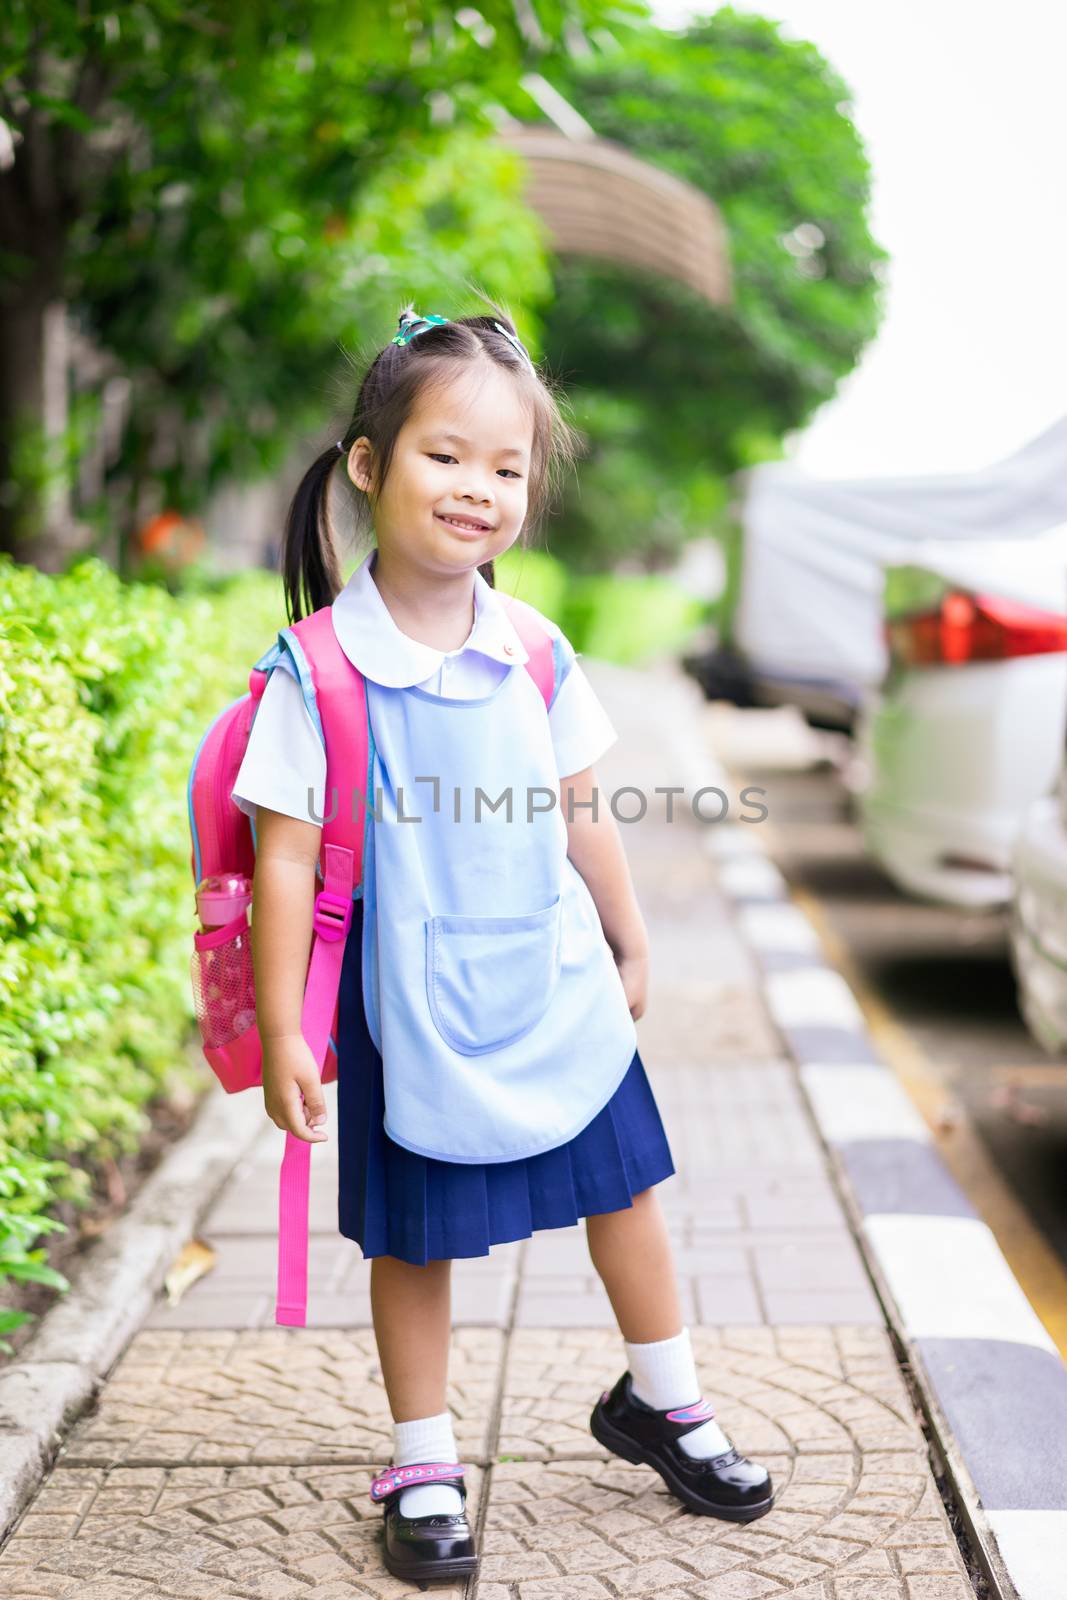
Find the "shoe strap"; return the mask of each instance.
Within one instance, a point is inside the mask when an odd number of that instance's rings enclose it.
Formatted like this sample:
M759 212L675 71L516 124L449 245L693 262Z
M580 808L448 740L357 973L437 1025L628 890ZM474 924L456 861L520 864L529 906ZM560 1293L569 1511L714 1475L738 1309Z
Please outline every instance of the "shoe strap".
M715 1411L708 1400L702 1398L691 1406L675 1409L664 1413L665 1417L675 1424L676 1432L675 1437L680 1438L693 1431L715 1416ZM715 1461L728 1464L732 1461L745 1460L731 1443L728 1450L710 1458L693 1458L694 1462L699 1461Z
M711 1402L702 1396L698 1401L688 1406L656 1413L673 1424L675 1429L675 1437L679 1438L701 1426L716 1415ZM601 1397L602 1404L610 1399L610 1391L605 1390Z
M703 1397L692 1405L667 1411L663 1414L667 1420L679 1425L679 1437L701 1425L715 1416L715 1409L708 1400Z
M450 1483L459 1488L463 1488L465 1466L457 1463L425 1462L389 1468L372 1480L368 1494L372 1501L379 1502L404 1489L428 1483Z

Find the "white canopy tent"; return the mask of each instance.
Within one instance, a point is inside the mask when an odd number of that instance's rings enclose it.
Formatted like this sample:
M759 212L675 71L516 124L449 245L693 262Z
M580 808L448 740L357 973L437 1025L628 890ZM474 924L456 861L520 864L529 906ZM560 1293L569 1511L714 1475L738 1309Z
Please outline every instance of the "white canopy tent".
M882 680L887 664L882 635L883 572L887 566L913 562L926 542L1028 539L1067 521L1067 420L1066 416L1016 454L984 470L969 474L858 481L819 481L778 462L745 473L743 507L744 550L739 602L734 621L734 638L756 675L838 685L849 698ZM1050 609L1060 599L1050 595Z

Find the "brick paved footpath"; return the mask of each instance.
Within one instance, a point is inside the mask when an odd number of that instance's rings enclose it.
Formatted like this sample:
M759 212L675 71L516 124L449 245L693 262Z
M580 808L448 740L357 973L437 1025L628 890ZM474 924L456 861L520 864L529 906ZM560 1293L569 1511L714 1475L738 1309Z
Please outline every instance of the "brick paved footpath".
M599 766L604 792L635 783L650 796L647 819L623 832L653 944L652 986L638 1041L667 1125L679 1173L659 1187L668 1214L704 1388L738 1447L769 1465L779 1490L775 1510L747 1528L690 1514L669 1496L656 1473L606 1455L587 1432L590 1406L623 1368L621 1342L585 1249L584 1226L546 1232L454 1268L454 1337L450 1397L462 1459L473 1464L470 1505L484 1553L476 1600L582 1600L655 1595L658 1600L962 1600L973 1595L929 1467L926 1447L874 1298L788 1065L761 1005L757 978L729 923L701 826L687 805L701 774L704 710L697 690L672 668L654 675L587 663L621 737ZM119 1361L95 1411L74 1428L56 1466L0 1556L0 1595L115 1600L168 1596L215 1600L320 1600L419 1593L385 1573L379 1554L381 1514L366 1498L371 1475L389 1460L390 1421L370 1323L367 1262L336 1230L335 1144L314 1151L311 1326L296 1331L272 1325L278 1133L268 1123L252 1157L236 1171L200 1231L218 1250L218 1266L172 1309L162 1303ZM685 784L684 806L670 825L655 784ZM460 1586L434 1585L430 1593L458 1597Z

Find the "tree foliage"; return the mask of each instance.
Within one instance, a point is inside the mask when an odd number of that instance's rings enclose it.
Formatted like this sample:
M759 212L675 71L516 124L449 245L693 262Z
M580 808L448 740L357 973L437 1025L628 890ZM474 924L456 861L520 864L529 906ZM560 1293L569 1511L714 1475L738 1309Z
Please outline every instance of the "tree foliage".
M352 396L345 358L387 338L403 299L458 314L469 281L513 305L537 343L536 308L544 306L543 350L573 392L592 449L552 542L576 565L600 568L631 551L653 567L722 508L724 474L769 454L835 390L877 325L880 252L867 231L868 168L840 80L811 45L783 40L775 24L726 9L673 33L651 26L641 0L559 0L536 11L495 0L475 10L448 0L377 0L227 7L214 0L107 8L92 0L12 0L0 22L0 112L14 135L13 159L0 176L0 438L9 441L0 476L0 521L14 517L12 468L35 508L47 497L50 477L76 476L109 428L106 519L128 528L162 505L195 511L218 484L267 472ZM497 105L528 119L533 106L521 83L531 65L548 77L597 130L708 192L729 227L735 304L717 311L677 284L589 259L552 262L539 220L524 205L522 162L493 137ZM81 399L60 442L13 423L41 415L44 308L63 301L124 396L119 429L98 411L103 377Z
M472 277L495 296L533 301L550 288L540 228L522 202L519 160L485 136L496 131L489 111L532 63L542 67L588 27L642 11L636 0L558 0L537 10L490 0L477 11L444 0L307 0L303 5L160 0L124 8L82 0L12 0L0 25L3 77L0 112L14 135L14 160L0 175L0 241L4 283L0 314L23 350L34 348L26 333L49 300L68 301L84 331L131 384L129 419L111 475L133 503L150 475L178 508L197 504L217 481L270 468L301 425L323 414L339 349L395 326L395 303L409 295L453 303L462 281ZM24 359L19 371L0 361L0 423L32 412L39 401Z
M673 282L591 261L562 263L546 325L545 348L578 389L592 448L555 545L581 566L602 564L609 549L638 551L654 564L723 499L721 476L778 452L783 435L803 424L853 367L879 322L882 253L867 223L870 173L862 143L849 115L848 90L812 44L784 39L773 22L726 8L676 33L639 28L594 54L572 57L552 70L552 81L598 132L706 192L721 210L728 228L735 303L717 310Z

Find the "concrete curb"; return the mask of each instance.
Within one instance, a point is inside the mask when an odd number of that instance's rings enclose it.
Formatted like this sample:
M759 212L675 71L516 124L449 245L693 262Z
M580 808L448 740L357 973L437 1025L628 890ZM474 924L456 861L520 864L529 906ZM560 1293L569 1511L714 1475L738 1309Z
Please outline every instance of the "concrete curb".
M1067 1367L1015 1278L994 1237L945 1165L920 1115L876 1049L852 991L841 975L823 960L817 934L750 828L726 822L709 831L706 843L744 939L761 972L767 1006L792 1059L892 1329L911 1362L921 1399L959 1504L994 1592L1002 1600L1057 1600L1063 1593L1063 1552L1067 1547Z
M853 992L841 974L824 960L816 928L791 898L788 885L761 842L756 824L726 820L708 825L704 836L720 888L735 913L739 932L761 975L766 1004L788 1052L893 1336L909 1362L918 1395L956 1500L996 1600L1063 1600L1063 1557L1067 1541L1067 1365L1031 1306L993 1236L947 1168L922 1118L875 1046ZM691 713L663 727L689 793L708 787L734 795L732 779L704 740L694 741ZM706 704L695 686L685 683L699 719Z
M147 1315L171 1261L196 1228L224 1181L263 1131L264 1117L253 1096L228 1096L216 1085L206 1096L189 1131L178 1141L143 1187L129 1211L87 1255L69 1293L47 1313L19 1361L0 1371L0 1544L5 1539L51 1465L67 1431L91 1405L102 1382Z

